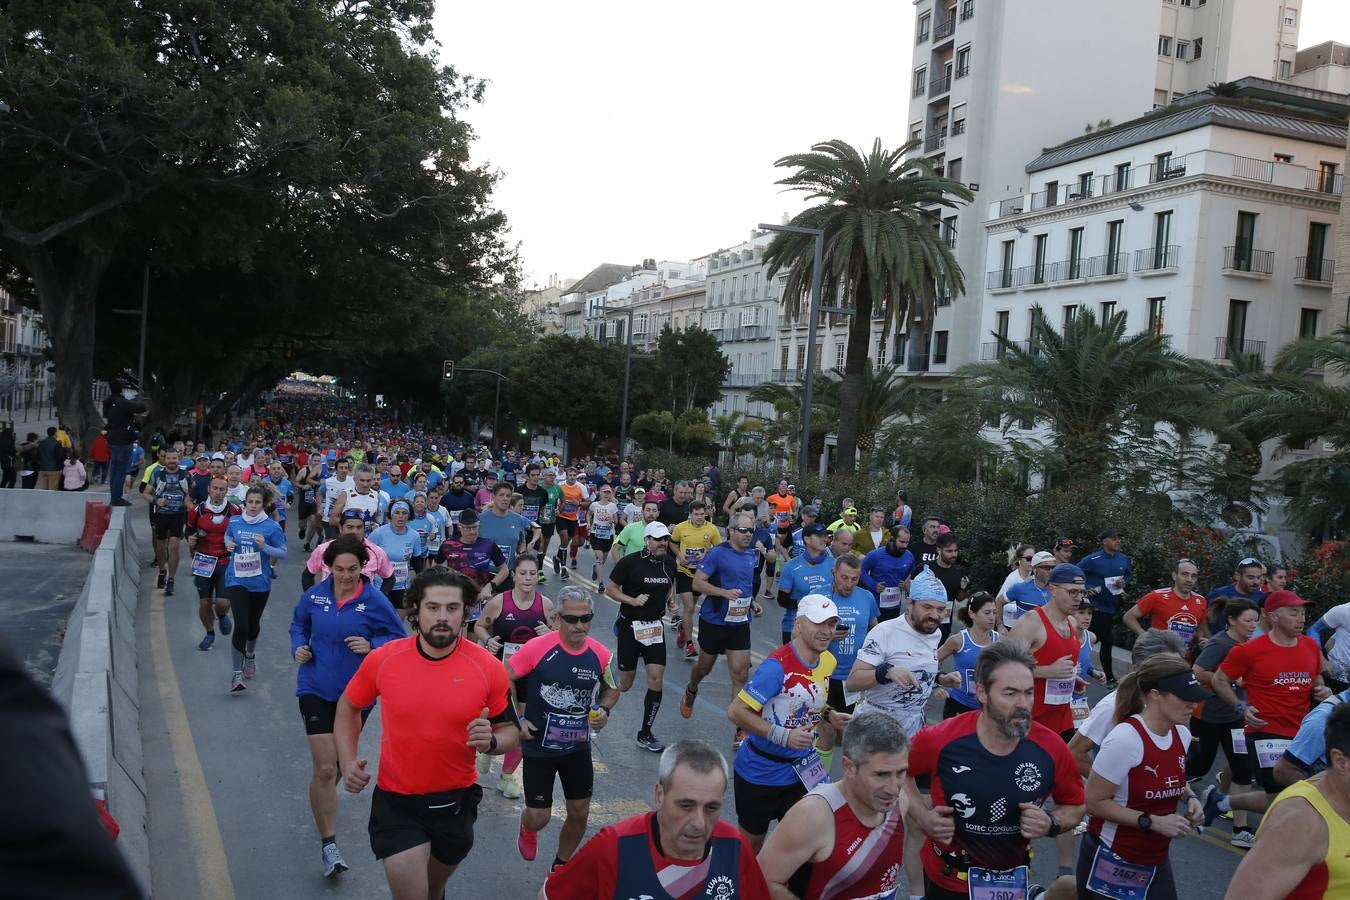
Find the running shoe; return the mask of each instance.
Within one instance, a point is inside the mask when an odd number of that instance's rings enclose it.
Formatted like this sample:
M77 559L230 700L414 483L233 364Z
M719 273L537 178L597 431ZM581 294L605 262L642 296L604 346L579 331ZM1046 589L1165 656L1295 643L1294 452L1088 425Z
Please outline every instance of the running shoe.
M347 870L348 866L343 859L335 842L323 845L321 856L325 878L331 878Z
M602 594L606 591L606 583L604 579L602 579L597 582L597 591Z
M250 679L254 677L256 673L256 665L255 656L249 655L245 657L242 673L245 679Z
M1105 682L1104 687L1108 690L1114 690L1118 688L1118 682L1115 678L1110 678Z
M168 597L174 594L174 578L168 578L164 586L164 596Z
M518 846L521 857L527 861L532 861L536 858L537 852L537 833L526 829L522 823L519 827Z
M479 775L485 775L490 772L492 764L492 756L480 752L476 754L476 769Z
M682 717L688 719L692 717L694 703L697 695L686 688L682 695L679 706L679 711Z
M698 655L698 653L692 640L688 640L685 647L684 658L687 662L696 659Z
M637 745L646 750L656 753L661 753L666 749L666 745L658 740L653 734L639 734L636 739Z
M156 587L158 589L164 589L166 585L167 572L162 569L157 572Z
M503 772L499 778L497 789L506 799L519 799L523 797L523 787L519 768L514 772L509 773Z
M1203 824L1208 826L1218 817L1222 811L1218 805L1226 796L1220 791L1217 785L1210 785L1203 790L1198 798L1204 810Z
M553 567L556 574L560 573L561 569L561 556L553 556Z
M233 626L229 613L226 613L218 617L220 633L227 636L231 634Z
M1234 832L1230 840L1230 844L1235 847L1246 850L1253 849L1256 839L1254 832L1247 830Z
M243 674L237 671L232 675L230 693L240 693L246 690L246 686L244 682Z
M563 580L567 580L570 579L570 574L568 568L564 565L561 569L560 575Z
M207 651L211 649L215 640L215 634L212 632L207 632L199 643L198 648L201 651Z

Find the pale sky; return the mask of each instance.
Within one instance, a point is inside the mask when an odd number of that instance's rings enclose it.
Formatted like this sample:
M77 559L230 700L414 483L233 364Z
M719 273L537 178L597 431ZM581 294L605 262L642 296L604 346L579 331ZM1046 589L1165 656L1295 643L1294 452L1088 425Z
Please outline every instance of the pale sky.
M680 5L627 1L455 3L439 0L436 31L444 61L489 82L484 102L465 114L478 134L473 157L503 172L494 200L510 219L509 240L520 243L526 285L543 285L551 273L577 279L599 263L637 264L644 258L688 259L745 239L758 222L776 222L801 208L801 201L778 188L774 159L832 137L867 145L878 136L890 147L905 140L914 8L910 0L835 0L831 3L688 0ZM1304 0L1301 48L1332 39L1350 43L1350 5L1343 0Z

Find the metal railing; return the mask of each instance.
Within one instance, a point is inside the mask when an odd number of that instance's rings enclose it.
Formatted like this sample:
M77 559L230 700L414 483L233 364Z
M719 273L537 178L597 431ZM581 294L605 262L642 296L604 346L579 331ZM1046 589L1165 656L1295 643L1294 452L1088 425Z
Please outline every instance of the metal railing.
M944 39L953 35L956 29L956 19L953 17L942 22L936 23L933 28L933 37L934 41L939 41Z
M912 350L907 355L905 369L909 372L925 372L929 370L930 358L928 353L919 352Z
M951 295L944 294L936 296L935 307L940 308L951 306L954 301L954 297Z
M1341 174L1320 170L1308 170L1305 183L1307 190L1338 195L1343 194L1344 182L1344 176Z
M1180 250L1179 245L1149 247L1135 251L1134 271L1138 272L1147 271L1155 271L1176 268L1179 262Z
M966 130L966 119L960 119L953 122L951 128L951 135L957 135L964 134Z
M926 28L917 32L916 39L916 46L925 42L930 38L929 30Z
M960 79L969 75L970 69L969 62L966 65L958 67L955 73L955 78Z
M1266 341L1243 340L1226 336L1218 336L1216 340L1214 360L1229 360L1239 355L1258 355L1265 358Z
M768 380L768 374L730 373L724 376L723 385L729 387L754 387L760 385Z
M1295 280L1315 282L1329 285L1334 280L1335 266L1335 260L1326 258L1301 256L1296 258L1295 273Z
M919 97L924 94L926 87L925 82L917 80L913 86L912 91L912 97Z
M1106 254L1082 259L1082 277L1091 278L1116 276L1128 274L1129 266L1128 253L1118 253L1116 254Z
M1022 340L1020 341L1009 341L1005 343L998 341L983 343L981 349L981 361L991 361L1005 358L1008 354L1009 349L1014 347L1024 352L1031 352L1031 340Z
M776 369L772 371L772 381L776 383L785 384L791 384L800 383L804 378L804 369Z
M924 142L924 152L929 153L944 149L947 135L946 131L942 131L928 136Z
M975 0L964 0L961 7L960 16L960 21L965 21L974 16L975 8Z
M1230 246L1225 248L1223 266L1225 270L1265 275L1272 275L1274 269L1275 255L1274 251L1259 250L1243 246Z
M940 78L933 79L929 83L928 93L930 98L947 92L950 90L952 78L949 74Z

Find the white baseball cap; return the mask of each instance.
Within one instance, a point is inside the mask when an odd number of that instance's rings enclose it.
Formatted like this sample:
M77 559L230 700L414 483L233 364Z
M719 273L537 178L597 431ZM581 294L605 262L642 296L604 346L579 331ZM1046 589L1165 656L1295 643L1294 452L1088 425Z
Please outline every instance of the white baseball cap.
M665 524L658 521L653 521L645 526L643 534L645 538L661 538L670 536L669 530Z
M1033 557L1031 563L1033 568L1047 564L1058 564L1058 560L1051 552L1045 551L1038 551Z
M820 594L809 594L800 601L798 607L798 615L806 617L810 621L816 624L822 624L832 618L837 619L841 616L836 605L830 598Z

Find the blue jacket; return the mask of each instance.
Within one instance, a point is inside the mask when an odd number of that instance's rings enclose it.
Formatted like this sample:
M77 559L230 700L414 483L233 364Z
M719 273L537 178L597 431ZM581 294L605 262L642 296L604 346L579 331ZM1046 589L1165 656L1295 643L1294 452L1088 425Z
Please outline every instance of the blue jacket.
M860 582L865 588L874 593L879 593L878 584L887 587L893 587L901 585L909 578L915 568L916 562L914 554L908 549L896 556L888 547L881 547L867 553L863 558L861 567Z
M1123 578L1122 586L1133 584L1133 576L1128 557L1124 553L1108 554L1102 549L1083 558L1077 564L1082 570L1085 576L1085 586L1090 592L1095 588L1098 592L1091 595L1090 600L1095 609L1111 613L1117 612L1123 594L1113 594L1105 585L1105 579L1119 577Z
M301 645L308 645L314 656L298 668L296 696L313 695L335 703L365 657L350 650L345 643L346 637L357 636L366 638L373 649L407 635L407 630L390 601L363 576L361 592L339 608L334 595L332 576L304 591L297 603L290 628L292 656Z

